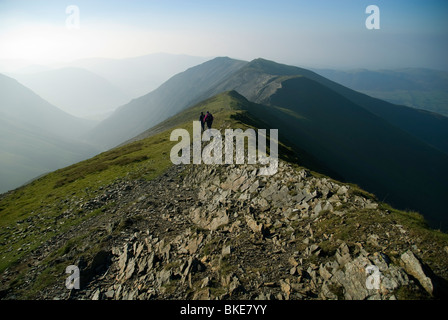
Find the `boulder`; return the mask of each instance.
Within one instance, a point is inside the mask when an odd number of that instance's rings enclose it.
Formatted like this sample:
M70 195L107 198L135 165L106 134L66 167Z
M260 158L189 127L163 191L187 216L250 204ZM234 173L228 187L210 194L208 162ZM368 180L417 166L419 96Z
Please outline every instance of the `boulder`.
M417 279L425 290L431 295L433 294L434 288L432 280L426 274L423 267L418 258L414 255L412 251L409 250L401 255L401 260L400 262L403 267L407 273Z

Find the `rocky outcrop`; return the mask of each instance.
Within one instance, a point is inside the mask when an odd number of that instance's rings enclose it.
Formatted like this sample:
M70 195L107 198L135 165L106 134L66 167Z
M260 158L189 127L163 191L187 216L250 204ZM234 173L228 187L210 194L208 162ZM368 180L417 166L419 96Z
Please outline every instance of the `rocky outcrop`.
M390 226L387 236L383 232L383 228L362 220L353 221L359 213L387 218L388 212L380 209L373 199L353 191L353 186L340 184L326 178L315 178L308 170L295 168L281 161L278 173L271 177L259 176L256 166L188 166L182 173L182 180L167 182L177 187L165 189L169 194L159 194L167 199L162 210L155 209L141 217L148 223L157 220L164 228L144 229L145 224L134 225L132 232L126 230L110 249L112 260L106 273L88 283L84 289L74 292L71 298L82 299L356 299L401 299L402 292L432 295L432 281L423 270L419 261L409 247L407 231L402 227ZM342 226L352 222L361 231L344 238L337 234L338 222ZM191 198L188 206L175 206L179 190L191 190ZM153 202L143 200L138 207L142 210L150 208Z
M351 185L339 183L324 177L316 177L307 170L280 161L278 173L272 176L259 176L257 166L228 165L224 166L197 165L174 167L164 175L152 181L121 182L105 188L105 193L82 205L85 210L97 208L96 202L112 202L118 204L103 211L110 221L103 223L107 239L99 253L81 269L82 289L68 291L62 283L42 291L39 298L44 299L265 299L381 299L434 298L434 282L439 282L443 274L436 275L417 257L423 252L408 228L396 222L389 211L381 208L374 198ZM68 252L66 258L69 264L76 263L70 261Z
M420 262L411 251L409 250L401 255L401 264L408 274L416 278L427 292L432 295L434 290L434 287L431 278L426 275Z

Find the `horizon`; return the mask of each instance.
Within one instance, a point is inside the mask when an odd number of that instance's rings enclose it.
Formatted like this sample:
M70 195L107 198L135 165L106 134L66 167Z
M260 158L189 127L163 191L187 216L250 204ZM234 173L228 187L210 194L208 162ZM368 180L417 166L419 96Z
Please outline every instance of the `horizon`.
M187 55L208 58L226 56L236 59L250 61L259 57L284 64L323 69L380 69L423 68L448 71L448 44L445 40L448 35L448 23L445 18L448 8L448 3L438 0L421 2L400 0L389 3L381 0L371 1L347 1L335 3L327 0L310 3L303 1L231 1L223 2L198 0L190 2L172 0L167 2L145 1L91 1L79 0L71 2L46 0L29 2L21 0L5 0L0 3L0 59L6 65L15 63L29 65L51 65L92 58L122 59L162 53ZM367 29L366 24L370 14L366 13L366 8L373 4L379 8L379 29Z

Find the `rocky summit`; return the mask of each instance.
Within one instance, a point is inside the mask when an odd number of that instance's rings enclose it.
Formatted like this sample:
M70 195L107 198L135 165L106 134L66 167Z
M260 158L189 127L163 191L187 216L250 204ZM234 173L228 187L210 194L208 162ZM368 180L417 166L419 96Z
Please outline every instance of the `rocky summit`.
M138 180L118 181L104 188L103 193L88 202L79 204L88 212L102 206L104 214L95 216L73 229L71 233L53 239L25 259L31 269L23 283L28 283L46 271L42 261L63 243L70 243L70 239L95 225L96 232L82 237L76 244L66 245L58 258L60 265L76 265L80 268L81 286L79 290L66 288L65 281L68 275L61 269L55 280L37 292L34 299L164 299L226 299L275 300L378 299L437 299L446 296L448 249L445 243L434 238L434 232L419 227L412 217L376 201L372 195L351 184L344 184L280 160L278 173L272 176L261 176L256 165L187 165L173 166L166 173L151 181ZM82 252L100 239L102 248L89 257ZM4 298L18 298L12 289L3 291ZM3 276L14 278L13 273L6 271ZM107 206L110 202L118 205Z

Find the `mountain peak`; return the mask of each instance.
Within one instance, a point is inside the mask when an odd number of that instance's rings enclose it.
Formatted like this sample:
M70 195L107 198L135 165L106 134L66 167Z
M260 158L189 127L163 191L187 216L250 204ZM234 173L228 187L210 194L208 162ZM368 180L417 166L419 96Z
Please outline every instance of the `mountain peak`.
M68 296L61 270L78 263L82 277L82 289L71 291L69 299L256 299L328 299L405 298L403 292L426 297L438 294L435 290L437 279L429 272L415 276L415 270L421 269L420 257L438 276L446 278L445 237L425 228L422 217L417 214L407 214L377 201L373 195L352 184L339 182L282 160L283 152L279 152L279 171L269 178L257 174L258 165L172 165L169 155L174 142L169 139L173 128L191 128L192 120L197 120L201 111L210 110L215 116L213 127L219 130L230 128L270 128L259 120L268 122L280 116L282 109L251 103L235 90L230 90L200 102L166 120L153 135L108 151L90 159L38 179L17 193L5 194L1 204L1 214L7 216L8 220L0 220L8 246L17 250L4 251L5 258L0 266L4 278L0 292L6 298L26 296L43 299L62 298ZM380 292L367 290L365 268L370 265L380 266L383 277L389 279ZM300 118L299 111L288 109L286 119L297 127L309 120Z
M307 70L297 67L279 63L269 60L262 58L257 58L248 63L249 64L245 67L254 69L273 75L286 75L284 76L293 75L298 75Z

